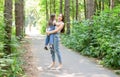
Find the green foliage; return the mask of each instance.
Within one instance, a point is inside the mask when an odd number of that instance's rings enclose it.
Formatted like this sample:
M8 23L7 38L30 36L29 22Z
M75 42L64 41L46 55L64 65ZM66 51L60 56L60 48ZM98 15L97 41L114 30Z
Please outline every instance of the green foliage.
M10 49L12 49L12 53L10 55L6 55L3 50L4 48L5 42L6 40L4 38L6 34L5 32L4 25L4 21L3 17L4 19L3 15L4 17L3 12L3 4L1 4L5 1L4 0L0 0L0 77L20 77L23 73L21 66L21 62L22 63L19 58L20 52L18 50L19 48L17 47L20 47L20 44L15 37L13 37L15 33L12 34L12 37L11 44L10 44L12 48Z
M40 29L40 33L43 34L46 32L47 22L45 20L40 23L41 24L40 27L41 25Z
M81 21L83 22L77 23L73 23L72 30L70 35L63 35L62 38L63 41L62 42L64 45L75 50L79 51L81 54L97 58L101 60L101 64L105 65L105 66L114 68L119 69L120 69L120 21L119 16L120 10L120 6L119 6L114 9L115 10L104 12L101 13L100 16L94 16L92 21L86 20Z
M3 54L5 53L1 54L2 55L0 59L0 70L1 74L0 72L0 77L18 77L22 76L23 72L21 65L23 65L21 63L23 62L19 60L21 59L19 59L20 57L20 51L18 51L20 46L20 45L16 38L14 37L12 37L11 45L12 49L13 52L9 55L7 55Z
M4 47L4 39L5 33L4 28L3 17L1 15L4 15L1 13L0 12L0 51L1 53Z

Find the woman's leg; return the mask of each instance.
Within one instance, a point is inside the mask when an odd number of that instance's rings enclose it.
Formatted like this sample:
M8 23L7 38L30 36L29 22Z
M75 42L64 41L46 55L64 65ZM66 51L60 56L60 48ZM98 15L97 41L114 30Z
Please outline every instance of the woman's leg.
M50 49L52 59L52 63L47 67L50 68L51 68L55 66L55 51L52 49Z
M51 50L53 50L54 46L53 48L54 36L54 34L50 34L50 35L49 39L50 37L49 41L49 45Z
M55 62L55 51L54 50L50 50L52 59L52 62Z
M59 50L59 39L60 38L56 37L54 39L54 49L57 55L58 59L60 65L62 65L61 54Z

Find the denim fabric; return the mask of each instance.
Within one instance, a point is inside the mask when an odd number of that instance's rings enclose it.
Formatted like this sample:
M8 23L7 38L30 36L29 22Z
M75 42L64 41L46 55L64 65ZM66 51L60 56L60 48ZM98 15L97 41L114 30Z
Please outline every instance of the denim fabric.
M62 62L61 58L61 54L59 50L59 35L58 37L59 34L58 33L54 35L54 40L53 47L54 45L54 50L51 50L52 60L54 63L55 61L55 52L58 58L59 63L61 64Z
M51 34L48 36L49 35L46 36L45 45L49 45L47 44L53 45L54 35L55 34Z
M46 36L45 45L51 44L50 45L52 44L53 45L54 34L50 34L48 37L48 35ZM49 26L50 27L46 30L51 31L55 29L55 26L51 26L53 25Z

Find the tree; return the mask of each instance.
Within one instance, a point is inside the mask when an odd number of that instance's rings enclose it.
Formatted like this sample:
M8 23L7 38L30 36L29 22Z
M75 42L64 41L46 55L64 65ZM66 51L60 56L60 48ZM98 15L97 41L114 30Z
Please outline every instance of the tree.
M65 24L67 28L67 34L70 34L70 1L69 0L65 0L65 12L64 10L65 14L64 12L65 16L65 23L67 24Z
M72 8L72 18L74 21L75 17L75 2L76 1L72 0L72 6L71 4Z
M78 0L76 0L76 20L78 20Z
M62 12L63 0L60 0L60 13L62 13Z
M104 10L104 0L102 0L102 10Z
M46 20L47 22L49 18L48 9L48 1L46 0Z
M92 19L93 14L94 16L95 10L95 5L94 0L85 0L86 10L86 18L88 19Z
M101 2L103 1L99 0L99 13L101 10Z
M5 0L4 9L4 15L5 29L6 33L5 40L5 46L4 51L5 49L6 54L10 54L11 52L11 46L10 45L11 41L11 37L12 23L12 8L13 10L12 4L13 4L12 0Z
M110 0L110 9L113 9L114 7L114 0Z
M23 29L24 31L24 0L15 0L15 18L16 32L16 36L21 40L23 36L23 31L24 33Z
M50 6L49 4L50 8L49 6L50 12L50 16L52 12L51 13L52 9L51 11L52 7L51 4L52 6L52 1L50 0Z
M87 13L86 8L86 0L84 0L84 13L85 19L87 18L86 11Z
M53 0L53 5L54 9L53 10L55 14L56 12L56 0Z

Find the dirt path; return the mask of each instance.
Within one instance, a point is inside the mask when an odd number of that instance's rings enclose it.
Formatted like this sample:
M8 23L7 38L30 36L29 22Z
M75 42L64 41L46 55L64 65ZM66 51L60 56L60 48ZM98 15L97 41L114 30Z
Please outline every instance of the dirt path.
M31 52L29 53L32 53L32 57L34 57L34 60L33 61L35 65L35 69L39 70L37 71L38 75L36 76L32 76L35 77L119 77L113 73L113 72L106 69L89 60L88 58L84 57L77 53L61 45L60 46L61 52L62 52L63 68L60 70L51 70L47 69L47 67L51 62L51 57L50 52L43 49L44 47L44 42L45 36L41 35L35 33L28 37L30 38L28 39L31 43Z

